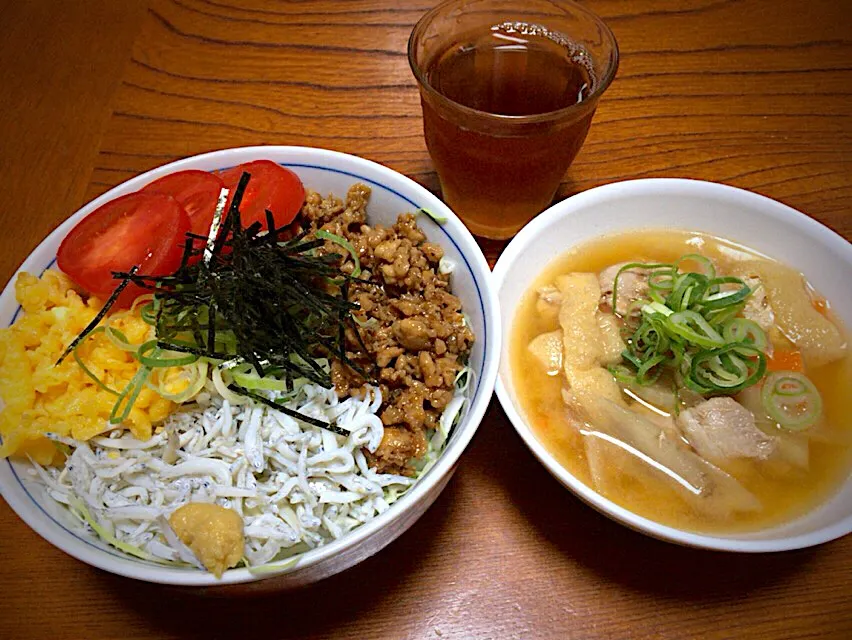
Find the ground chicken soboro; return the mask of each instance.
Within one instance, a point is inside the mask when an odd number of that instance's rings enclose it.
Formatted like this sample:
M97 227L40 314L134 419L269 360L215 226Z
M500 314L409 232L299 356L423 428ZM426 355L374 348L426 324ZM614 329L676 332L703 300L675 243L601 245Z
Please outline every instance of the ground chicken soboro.
M354 314L361 325L360 333L367 351L366 355L354 334L347 335L347 357L373 372L385 400L379 414L385 427L384 439L372 458L380 473L413 473L412 461L425 453L427 448L426 432L437 427L440 416L453 395L455 378L464 366L474 338L462 315L460 300L450 292L449 275L438 274L438 264L443 255L442 246L428 241L411 214L402 214L392 227L367 225L366 208L371 189L362 184L355 184L348 191L345 203L332 196L325 198L314 192L308 192L302 213L313 229L321 228L349 239L359 256L363 278L371 280L371 285L352 285L348 297L361 308ZM365 380L346 366L334 361L331 375L339 394L358 394ZM350 274L354 268L354 261L347 255L341 269ZM324 249L328 252L342 253L340 246L329 241Z

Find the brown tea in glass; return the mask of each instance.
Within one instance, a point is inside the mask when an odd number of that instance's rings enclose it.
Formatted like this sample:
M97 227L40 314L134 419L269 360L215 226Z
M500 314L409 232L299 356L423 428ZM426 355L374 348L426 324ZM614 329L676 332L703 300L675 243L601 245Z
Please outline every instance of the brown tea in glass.
M580 32L583 20L598 28L593 15L580 8L580 22L565 15L566 7L574 12L576 4L546 1L510 2L480 0L444 3L425 16L412 33L408 55L420 83L426 143L440 179L444 199L475 234L492 238L510 238L530 219L549 205L567 168L584 143L599 96L614 74L617 58L614 38L604 65L594 58L587 47L565 33L567 25ZM535 21L497 18L521 16L534 12Z

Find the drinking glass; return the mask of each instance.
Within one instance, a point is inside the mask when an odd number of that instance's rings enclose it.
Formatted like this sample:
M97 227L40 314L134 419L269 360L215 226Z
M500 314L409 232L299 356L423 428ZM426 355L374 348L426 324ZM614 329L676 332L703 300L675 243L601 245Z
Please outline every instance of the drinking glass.
M612 32L598 17L575 2L559 0L448 0L425 14L416 25L407 44L409 61L420 88L425 140L440 180L444 199L476 236L500 239L511 237L534 216L549 206L565 173L586 138L598 101L615 76L618 64L618 47ZM547 101L560 75L581 69L588 80L575 97L566 93L564 102ZM555 51L556 58L535 60L525 55L538 42ZM495 113L495 101L510 106ZM492 53L496 44L499 56Z

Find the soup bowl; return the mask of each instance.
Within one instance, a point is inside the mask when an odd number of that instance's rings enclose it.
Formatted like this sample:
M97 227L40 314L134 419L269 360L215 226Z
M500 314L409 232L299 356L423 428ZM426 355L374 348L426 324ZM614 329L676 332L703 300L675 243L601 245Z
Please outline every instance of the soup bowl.
M117 186L79 210L48 236L24 262L19 270L39 274L54 264L58 245L76 223L105 202L134 191L164 175L187 169L218 170L256 159L270 159L296 172L306 187L325 195L331 193L343 197L354 182L365 183L373 190L367 210L369 223L393 224L398 214L428 209L441 224L422 214L417 221L429 240L441 244L447 257L456 264L452 279L453 292L460 298L476 338L469 362L474 373L467 410L435 464L389 509L334 541L299 555L281 571L260 575L245 568L229 569L220 579L207 572L163 566L136 559L104 544L99 538L81 532L72 515L45 494L43 485L35 482L28 462L0 460L0 490L4 499L33 530L61 550L86 563L115 574L151 582L192 587L219 587L221 591L282 589L308 584L346 569L379 551L409 528L435 500L451 478L463 452L475 432L490 401L497 371L501 336L497 301L486 260L471 234L447 206L416 182L382 165L347 154L315 148L270 146L222 150L188 158L149 171ZM15 299L14 277L0 296L0 326L9 326L21 311Z
M496 390L500 402L518 434L550 473L582 500L609 517L633 529L663 540L699 548L744 552L766 552L802 548L826 542L852 532L852 474L848 475L837 493L805 515L778 526L729 535L697 533L668 526L639 515L600 495L560 464L537 437L525 417L514 388L510 355L513 316L525 292L550 262L575 247L606 235L649 229L670 229L700 232L730 240L798 269L828 301L847 329L852 327L852 298L848 295L852 274L852 244L809 217L785 205L758 194L720 184L682 179L646 179L609 184L575 195L549 208L521 231L506 248L492 273L498 293L505 336Z

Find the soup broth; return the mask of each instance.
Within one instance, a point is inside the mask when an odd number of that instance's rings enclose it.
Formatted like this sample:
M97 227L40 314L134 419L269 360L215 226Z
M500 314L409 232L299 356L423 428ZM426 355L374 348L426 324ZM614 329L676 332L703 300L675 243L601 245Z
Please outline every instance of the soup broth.
M549 371L527 346L539 335L560 330L559 318L541 313L539 289L552 284L560 275L579 272L598 274L608 266L624 262L673 263L686 254L701 254L714 262L717 274L730 274L747 261L768 259L733 243L700 234L659 230L611 236L593 241L555 260L537 279L519 304L512 327L510 353L515 394L535 435L562 465L585 484L630 511L666 525L705 533L731 533L768 527L794 519L822 503L841 485L852 465L852 414L849 410L848 392L852 387L852 358L847 347L844 356L827 364L809 367L806 361L804 372L818 389L822 399L822 419L812 427L796 433L779 428L766 434L778 445L766 459L737 458L718 465L724 476L731 477L756 500L755 508L709 512L698 507L662 472L607 443L601 446L605 454L597 462L603 466L593 478L586 443L589 434L565 406L566 373L558 366ZM647 421L676 423L681 410L661 411L650 402L646 408L627 396L623 399ZM769 330L770 351L779 354L795 347L780 332ZM841 329L828 304L815 294L814 307ZM683 434L678 445L691 450L694 444ZM608 479L603 484L595 479L604 476Z

